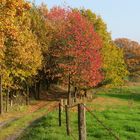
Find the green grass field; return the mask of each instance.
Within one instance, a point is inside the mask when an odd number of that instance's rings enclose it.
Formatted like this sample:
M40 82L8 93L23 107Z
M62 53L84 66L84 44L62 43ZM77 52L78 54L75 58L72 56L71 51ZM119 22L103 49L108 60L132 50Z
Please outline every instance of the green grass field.
M113 89L105 90L101 90L98 94L96 99L91 102L89 102L86 104L93 112L107 127L111 128L114 133L121 139L119 140L140 140L140 87L128 87L130 88ZM66 133L65 122L65 115L63 112L63 118L62 127L58 127L58 111L56 110L33 123L29 128L27 128L25 132L21 138L18 139L23 140L69 140L78 139L77 112L75 111L71 111L70 115L71 125L71 131L72 135L67 137ZM87 131L87 140L114 140L115 138L108 133L96 120L97 119L93 118L87 111L86 115Z

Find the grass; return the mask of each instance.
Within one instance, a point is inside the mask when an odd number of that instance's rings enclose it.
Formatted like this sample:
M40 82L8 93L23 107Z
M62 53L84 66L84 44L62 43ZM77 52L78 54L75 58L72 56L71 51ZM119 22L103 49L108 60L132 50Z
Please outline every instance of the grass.
M105 97L113 97L126 100L132 100L140 102L140 85L139 87L135 86L137 87L133 86L135 87L130 87L116 88L108 89L100 91L99 90L99 94L104 96Z
M87 103L87 107L88 106L92 109L94 114L108 127L112 129L112 130L120 139L121 140L140 140L140 87L125 87L127 88L116 89L118 88L108 90L100 91L97 98L95 101ZM21 140L73 140L73 138L78 139L77 113L71 111L70 114L71 125L71 129L73 136L74 137L70 136L70 137L66 135L65 120L65 115L63 112L63 120L62 127L58 127L58 113L59 112L55 111L51 113L34 122L31 126L27 128L24 134L18 139ZM113 136L112 136L100 125L99 124L95 118L91 116L91 114L87 112L86 114L87 132L87 140L114 140Z
M24 135L25 136L21 136L23 137L18 139L31 140L58 140L56 139L64 140L62 139L70 140L70 139L66 134L65 130L65 126L64 125L60 128L58 125L57 119L56 117L57 113L55 112L51 113L49 115L45 116L40 119L36 121L28 128L27 129Z
M27 127L30 123L38 118L39 118L45 115L46 114L47 114L48 109L44 106L43 108L36 111L32 113L28 114L25 115L16 119L16 120L9 123L3 128L0 130L0 140L3 140L7 137L11 136L17 132L17 133L21 131L18 130L21 130Z

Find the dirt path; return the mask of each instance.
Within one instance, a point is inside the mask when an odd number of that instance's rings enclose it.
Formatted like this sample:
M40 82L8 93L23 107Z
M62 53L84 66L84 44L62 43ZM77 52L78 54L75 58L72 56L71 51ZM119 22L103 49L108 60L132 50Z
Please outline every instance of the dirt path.
M0 128L5 124L10 122L10 120L13 121L13 120L21 117L27 114L32 113L43 107L47 105L49 103L46 101L36 101L35 103L31 103L28 107L27 105L25 109L26 109L26 110L22 112L23 111L18 111L14 112L16 111L13 112L5 113L1 116L0 117Z
M25 128L20 129L19 131L14 134L11 135L4 140L16 140L26 129L26 128L30 126L30 124L31 124L38 119L44 116L45 115L46 115L50 112L54 110L52 109L55 109L57 105L57 103L55 102L51 102L51 103L43 107L47 107L47 109L48 111L44 113L40 116L30 121L29 122L28 126Z
M53 87L53 84L49 90L49 92L43 91L45 92L41 92L41 100L37 101L30 102L32 103L30 105L25 107L24 111L17 111L5 113L1 116L0 117L0 127L7 122L11 121L10 120L12 121L13 119L22 117L24 115L35 112L36 111L39 109L40 109L45 106L47 106L48 103L50 103L50 101L58 101L62 98L66 98L67 96L66 91L54 85Z
M41 117L42 117L53 110L57 106L57 102L47 102L47 104L40 104L42 105L38 107L40 108L30 110L31 112L28 114L22 116L17 119L8 120L7 122L3 122L3 125L1 125L0 136L0 140L16 140L22 133L26 128L30 126L30 124Z
M40 101L36 101L32 103L27 107L25 111L21 112L6 113L2 116L0 116L0 140L15 140L23 133L25 129L31 125L34 121L42 117L53 110L58 104L59 99L62 98L67 98L65 91L58 87L53 86L48 92L41 93L42 96Z
M10 119L6 121L0 123L0 130L4 127L5 127L10 123L17 120L19 118L14 118Z

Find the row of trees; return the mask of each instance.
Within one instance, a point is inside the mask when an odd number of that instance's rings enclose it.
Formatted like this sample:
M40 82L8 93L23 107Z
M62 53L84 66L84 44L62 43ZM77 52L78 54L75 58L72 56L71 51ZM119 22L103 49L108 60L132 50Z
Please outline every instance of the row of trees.
M107 27L102 18L91 11L90 10L55 7L49 11L45 4L38 7L23 0L2 0L0 3L0 65L0 71L2 78L2 86L4 90L10 89L10 94L18 93L14 91L27 91L28 87L33 91L39 90L40 85L42 82L48 85L49 83L58 81L69 85L69 91L71 86L81 89L92 88L92 87L105 85L114 86L122 85L125 77L128 73L126 67L123 54L123 50L117 46L112 40L110 33L107 31Z
M17 91L22 92L24 95L24 93L27 89L27 85L29 85L35 75L37 75L39 69L41 69L42 63L42 58L43 60L41 49L37 37L32 31L32 21L30 11L31 5L22 0L16 0L18 1L12 0L4 0L0 1L0 54L0 72L2 81L1 86L1 90L2 92L0 97L1 103L1 113L2 111L2 107L3 103L2 96L6 94L5 93L11 94L5 97L10 97L11 102L15 94L16 97ZM10 93L9 92L10 89Z
M3 85L4 89L10 88L11 89L17 89L22 87L30 78L31 77L37 74L38 69L42 68L41 67L42 59L43 59L41 50L40 45L36 36L32 31L32 25L31 16L29 12L30 8L30 5L21 0L16 1L16 2L12 0L7 1L3 0L0 5L0 19L1 17L0 25L1 43L0 41L1 51L1 56L0 61L1 67L0 71L3 76Z

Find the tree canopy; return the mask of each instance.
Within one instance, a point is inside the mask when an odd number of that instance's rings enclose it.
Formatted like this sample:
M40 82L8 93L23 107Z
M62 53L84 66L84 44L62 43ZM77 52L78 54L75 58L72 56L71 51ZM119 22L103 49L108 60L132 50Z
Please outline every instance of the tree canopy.
M30 9L30 4L25 2L22 0L15 1L13 0L3 1L5 0L1 1L0 16L1 19L0 24L1 24L0 33L2 34L1 45L3 49L3 58L1 64L1 73L3 74L4 86L7 87L7 86L13 88L20 88L17 86L27 79L28 78L33 76L37 74L37 71L41 66L42 61L41 50L38 43L36 36L32 33L31 28L31 20L29 11Z
M10 0L2 0L0 3L0 65L1 68L0 71L3 76L3 85L14 89L22 87L23 82L32 81L38 81L44 79L48 81L50 80L53 81L61 81L66 82L70 74L71 76L71 84L81 87L93 87L98 85L102 83L102 85L108 84L114 86L123 84L124 79L128 73L126 67L125 62L129 65L129 69L130 69L132 62L124 60L123 50L115 44L112 40L111 35L107 30L107 26L104 22L100 16L98 16L90 10L55 7L50 10L48 10L47 6L43 4L38 7L23 0L16 0L18 1ZM140 62L137 59L136 63Z
M140 44L138 42L130 40L131 39L123 38L118 38L120 39L116 39L115 42L118 47L123 49L124 51L124 55L125 61L126 63L131 76L140 76Z
M54 37L54 39L51 47L50 48L50 55L55 59L56 65L59 71L58 73L62 76L62 80L65 82L69 81L67 80L69 75L71 76L71 82L74 86L83 87L93 87L97 85L103 78L102 74L101 73L101 65L102 61L100 51L102 44L100 37L95 33L93 27L91 23L77 11L73 11L69 9L64 9L57 7L53 8L48 15L49 20L56 24L57 31ZM61 22L58 21L61 20Z
M104 75L104 79L102 83L103 85L106 84L112 86L114 86L123 85L124 79L128 74L126 66L123 55L123 50L115 45L112 40L111 35L107 30L107 26L101 17L97 15L90 10L81 9L80 11L82 15L86 17L93 25L96 33L101 37L103 44L103 48L102 46L101 52L103 60L102 71L103 69Z

